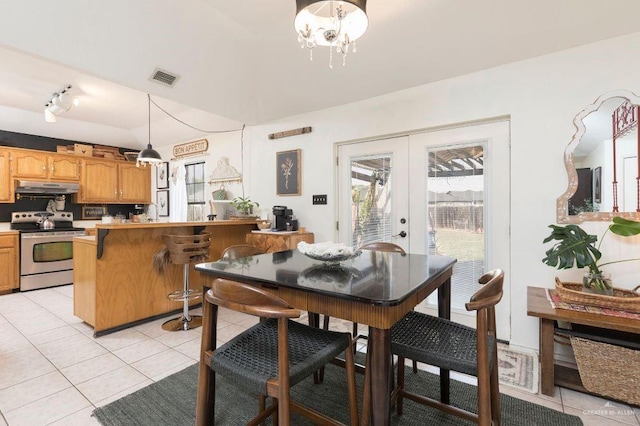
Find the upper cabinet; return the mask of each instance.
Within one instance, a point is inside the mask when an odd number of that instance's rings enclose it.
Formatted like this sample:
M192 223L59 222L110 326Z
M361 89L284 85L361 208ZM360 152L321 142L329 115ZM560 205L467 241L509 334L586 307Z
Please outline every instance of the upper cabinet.
M12 165L14 178L54 180L78 181L80 177L80 159L76 157L68 155L50 153L32 150L17 150L12 150Z
M135 163L123 163L119 165L119 174L120 202L143 204L149 204L151 201L151 167L142 167L138 168Z
M5 149L0 149L0 203L14 203L14 195L13 193L14 189L13 182L11 178L11 170L10 151Z
M151 177L149 168L137 168L135 164L117 161L86 159L82 161L82 169L80 187L76 202L81 203L104 203L149 204L151 200Z

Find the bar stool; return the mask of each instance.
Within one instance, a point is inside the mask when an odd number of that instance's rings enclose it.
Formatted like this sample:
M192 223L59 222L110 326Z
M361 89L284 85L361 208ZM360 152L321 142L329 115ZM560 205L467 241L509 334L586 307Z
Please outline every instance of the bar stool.
M189 301L195 299L202 297L202 291L197 289L189 289L189 271L191 263L203 262L208 258L211 241L211 233L202 233L195 235L174 235L166 234L162 236L162 240L168 250L170 263L183 265L183 289L169 293L168 298L173 301L183 301L183 313L181 317L176 318L166 321L162 326L163 329L169 331L176 331L193 329L202 326L202 316L191 316L189 313Z

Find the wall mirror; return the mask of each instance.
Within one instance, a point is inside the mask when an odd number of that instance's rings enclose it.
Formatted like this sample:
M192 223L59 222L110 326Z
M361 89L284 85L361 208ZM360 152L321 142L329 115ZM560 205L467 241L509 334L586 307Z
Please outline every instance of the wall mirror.
M640 110L640 98L630 91L618 90L601 96L592 104L588 106L573 119L576 131L565 151L564 159L568 178L568 188L557 200L557 223L580 223L584 221L610 220L615 216L621 216L640 221L640 183L638 151L640 146L640 137L638 131L638 118Z

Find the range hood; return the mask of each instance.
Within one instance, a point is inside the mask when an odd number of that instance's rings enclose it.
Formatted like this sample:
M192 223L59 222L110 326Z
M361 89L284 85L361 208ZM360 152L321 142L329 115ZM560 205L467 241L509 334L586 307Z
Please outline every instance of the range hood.
M28 194L68 194L77 193L79 190L79 183L61 182L41 181L19 180L15 189L15 193Z

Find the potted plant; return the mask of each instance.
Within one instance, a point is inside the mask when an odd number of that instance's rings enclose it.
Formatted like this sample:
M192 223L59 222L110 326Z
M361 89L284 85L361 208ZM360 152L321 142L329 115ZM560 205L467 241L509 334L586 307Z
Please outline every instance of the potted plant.
M252 213L252 209L255 207L259 207L259 203L251 201L249 197L236 197L232 200L231 204L239 213L243 215L248 216Z
M612 264L631 261L640 259L628 259L598 263L601 257L600 247L604 238L609 231L619 236L631 236L640 234L640 222L626 219L619 217L614 217L613 222L604 233L596 247L597 236L587 234L580 226L572 224L564 226L549 225L553 232L542 242L558 241L545 253L546 257L542 259L543 263L558 269L569 269L575 266L579 268L589 268L583 279L583 290L605 294L612 294L613 290L610 274L602 271L601 267Z

